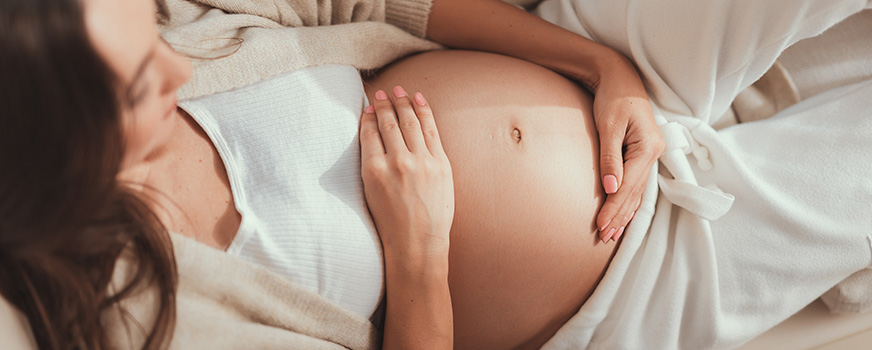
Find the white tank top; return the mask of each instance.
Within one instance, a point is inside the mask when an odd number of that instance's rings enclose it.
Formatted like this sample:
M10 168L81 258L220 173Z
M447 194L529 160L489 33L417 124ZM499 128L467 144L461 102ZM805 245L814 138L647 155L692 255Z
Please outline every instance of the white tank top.
M303 287L365 318L369 318L377 307L383 293L383 263L380 243L365 202L361 177L358 132L359 118L367 102L359 72L351 66L327 65L286 73L243 88L183 102L179 105L195 119L212 140L225 165L236 207L242 218L239 230L227 252L275 271Z

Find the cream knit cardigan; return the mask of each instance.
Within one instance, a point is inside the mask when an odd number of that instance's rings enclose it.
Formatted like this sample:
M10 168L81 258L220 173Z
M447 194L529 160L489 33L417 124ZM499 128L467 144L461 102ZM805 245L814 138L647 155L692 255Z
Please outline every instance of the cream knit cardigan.
M195 57L193 79L180 90L180 99L193 98L241 87L281 73L323 64L345 64L364 70L378 68L409 53L440 48L437 44L424 40L431 0L168 0L172 18L162 29L163 37L181 51ZM179 276L176 325L170 348L181 349L378 349L382 335L369 322L264 269L179 235L172 235ZM131 349L142 348L144 333L141 327L150 328L155 318L156 288L148 287L122 302L121 307L108 312L105 324L115 348ZM121 258L115 274L115 285L122 283L131 273L129 259Z
M441 48L438 44L422 39L425 35L431 0L168 0L172 20L162 30L162 36L178 50L193 57L194 78L179 91L179 99L194 98L245 86L272 76L306 67L328 64L350 65L362 70L376 69L410 53Z

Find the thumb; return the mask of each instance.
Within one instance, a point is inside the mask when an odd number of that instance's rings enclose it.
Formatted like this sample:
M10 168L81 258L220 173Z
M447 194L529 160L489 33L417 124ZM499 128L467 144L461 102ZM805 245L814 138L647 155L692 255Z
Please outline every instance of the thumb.
M623 129L617 129L610 132L600 134L600 171L603 188L607 194L611 194L616 193L622 183L623 173L623 159L622 148L625 135Z

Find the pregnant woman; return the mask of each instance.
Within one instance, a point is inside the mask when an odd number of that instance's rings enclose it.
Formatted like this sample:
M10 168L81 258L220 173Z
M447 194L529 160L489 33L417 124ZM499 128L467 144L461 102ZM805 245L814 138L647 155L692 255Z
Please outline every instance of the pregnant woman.
M594 218L604 196L597 175L598 144L591 114L591 96L577 85L556 73L524 61L487 53L459 51L436 51L415 56L389 66L367 85L368 95L375 96L376 91L398 84L411 91L422 91L432 107L445 151L451 161L454 177L456 210L450 238L449 281L454 312L455 343L461 348L508 348L517 347L538 348L568 319L589 296L606 267L615 247L597 242Z
M93 310L111 311L118 301L136 295L138 283L154 281L160 291L146 310L157 310L143 339L133 342L147 348L165 346L178 320L174 347L201 333L189 331L196 322L184 314L174 317L176 277L166 229L261 265L362 318L380 318L379 303L386 294L384 347L415 347L422 344L443 347L537 347L546 341L587 299L605 269L618 241L640 200L639 189L660 148L643 90L632 66L611 51L498 2L467 5L441 0L428 12L428 2L367 3L358 6L337 2L333 14L324 5L311 13L280 6L273 22L267 11L247 2L234 3L234 15L193 2L170 2L174 17L165 36L208 44L231 38L243 43L227 54L197 62L195 79L182 90L187 98L176 107L175 91L190 78L189 64L158 38L154 29L151 0L62 2L4 1L2 45L18 55L2 62L3 78L23 85L3 92L2 102L10 122L2 141L3 163L17 170L2 172L2 294L26 314L40 347L64 348L76 343L96 348L122 341L103 328L114 324ZM480 48L521 56L588 83L597 94L596 101L574 82L533 63L491 54L463 52L427 54L400 63L371 82L373 88L389 80L408 82L409 93L392 86L371 93L377 113L364 113L365 121L395 110L403 130L414 124L407 107L412 91L426 91L420 125L427 126L428 107L433 106L453 177L439 148L427 147L431 156L410 164L436 169L406 178L365 160L366 203L360 173L357 120L368 103L357 69L395 58L400 50L370 39L363 48L349 44L349 51L322 51L322 42L309 43L277 23L298 20L307 25L385 18L451 46ZM356 32L386 34L407 51L434 47L384 23L324 27L334 41ZM108 289L118 256L129 250L140 268L120 290ZM399 137L380 132L385 158L395 159ZM411 143L434 134L422 131L400 135L413 154ZM606 160L600 160L597 128L604 129L603 148L612 150ZM276 58L266 47L303 46ZM360 58L355 67L343 62L342 52ZM433 242L449 242L450 249L429 250ZM453 226L450 193L457 192ZM212 339L204 337L195 344L206 347ZM182 272L180 286L190 282Z

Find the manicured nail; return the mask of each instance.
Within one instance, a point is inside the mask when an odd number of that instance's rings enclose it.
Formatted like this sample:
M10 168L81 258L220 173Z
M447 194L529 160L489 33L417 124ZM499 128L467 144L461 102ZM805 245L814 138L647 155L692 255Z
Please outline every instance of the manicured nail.
M617 179L615 175L606 175L603 179L603 186L607 194L612 194L617 192L618 188ZM376 96L377 96L378 99L378 93Z
M605 230L606 227L611 223L612 219L611 218L608 222L601 227L600 226L599 231L601 231Z
M387 96L385 92L381 90L378 90L375 95L376 100L387 100L388 97Z
M407 96L407 94L404 89L400 86L395 86L393 90L393 92L394 96L398 98L405 97Z
M617 241L622 235L625 229L625 227L620 227L620 228L617 232L612 238L613 241Z
M609 231L603 238L603 242L606 243L614 234L616 230L617 229L613 228L609 230Z
M365 113L374 113L374 106L372 105L370 105L365 108Z
M427 102L423 96L420 92L416 93L415 92L414 98L417 104L422 107L426 106Z

